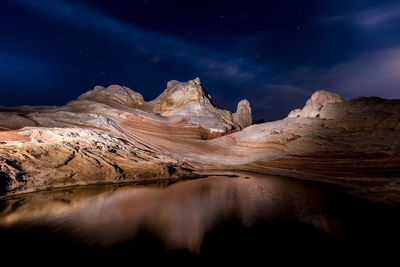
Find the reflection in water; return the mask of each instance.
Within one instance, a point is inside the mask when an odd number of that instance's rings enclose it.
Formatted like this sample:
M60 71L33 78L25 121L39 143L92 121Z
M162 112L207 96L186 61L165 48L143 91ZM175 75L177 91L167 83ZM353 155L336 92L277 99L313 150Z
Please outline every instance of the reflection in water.
M113 247L130 241L145 233L161 241L167 250L188 250L192 252L200 253L205 239L210 240L210 233L234 222L245 229L261 226L265 227L286 222L294 222L299 225L305 225L327 236L341 236L344 232L358 229L361 237L367 228L359 227L360 223L374 227L374 223L370 219L377 215L376 210L383 216L383 209L349 197L343 197L343 190L339 188L314 184L286 178L239 172L237 179L226 176L211 176L202 179L180 182L165 188L161 185L147 186L124 185L96 186L82 187L23 195L1 200L0 227L4 232L16 229L20 232L24 230L47 227L55 235L61 233L69 238L75 244L81 244L91 247ZM365 220L369 220L369 224L365 224Z

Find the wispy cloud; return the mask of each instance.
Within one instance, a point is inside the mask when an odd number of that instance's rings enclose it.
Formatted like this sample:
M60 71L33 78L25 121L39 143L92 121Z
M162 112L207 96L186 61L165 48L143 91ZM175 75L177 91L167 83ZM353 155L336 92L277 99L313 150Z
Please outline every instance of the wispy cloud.
M365 28L367 28L377 26L386 23L390 23L392 20L400 18L400 4L395 4L397 5L393 5L387 6L387 5L374 8L363 11L357 15L356 15L355 19L355 23L359 26Z
M388 26L392 25L394 20L400 19L400 3L388 3L384 4L371 8L366 9L353 13L341 15L326 17L319 18L318 21L327 24L346 23L351 24L356 27L361 29L368 30L374 29L381 26Z
M7 53L0 53L0 80L2 81L2 85L11 83L20 85L21 84L29 83L33 86L37 84L43 83L55 78L55 74L54 72L53 65L45 60L41 59L41 60L29 58L29 57L22 55ZM16 76L24 77L24 79L15 79L15 75Z
M349 61L338 64L328 68L318 68L307 66L300 67L287 72L275 80L271 81L267 86L277 88L276 86L280 84L280 89L288 93L302 97L306 94L311 95L313 91L323 89L335 91L348 98L363 96L377 96L385 98L400 98L400 47L393 47L386 49L362 54Z
M207 57L203 57L198 59L200 64L210 69L215 73L222 79L226 79L226 78L230 79L234 78L237 83L241 84L257 78L256 74L252 72L246 72L241 68L248 68L245 58L236 58L225 61L222 61Z
M378 96L388 98L400 98L400 47L394 47L369 53L365 53L351 61L336 65L330 69L321 77L321 81L335 88L344 95L350 97L354 97L362 95L371 96Z
M317 90L326 90L336 92L348 99L361 96L376 96L391 99L400 99L400 47L394 47L386 49L362 54L348 61L326 68L307 65L302 66L277 74L272 77L266 77L263 85L252 89L250 101L258 114L266 119L277 119L286 117L290 110L303 107L307 99Z
M37 0L38 1L24 0L17 0L13 2L38 11L54 19L70 25L76 27L104 36L109 36L113 42L125 45L129 45L135 50L139 51L143 56L147 56L150 62L157 63L164 60L179 62L200 70L206 70L213 75L218 75L222 78L235 80L240 79L246 83L257 77L257 73L263 72L265 76L265 70L260 68L253 63L251 59L240 57L233 54L229 54L222 51L204 47L191 43L186 40L147 30L126 22L118 20L104 13L85 4L67 1Z

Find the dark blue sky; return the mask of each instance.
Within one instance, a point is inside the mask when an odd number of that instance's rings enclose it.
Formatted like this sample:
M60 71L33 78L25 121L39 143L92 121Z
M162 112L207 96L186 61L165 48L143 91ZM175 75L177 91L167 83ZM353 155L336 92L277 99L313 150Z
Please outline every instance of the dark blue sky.
M255 1L213 0L193 1L181 0L147 1L43 0L0 0L0 105L62 105L97 85L121 84L143 94L146 100L152 100L165 89L166 82L173 79L185 81L199 76L217 106L234 111L239 100L246 98L251 102L255 118L276 119L284 117L291 109L301 107L314 90L324 89L335 91L347 98L373 95L388 98L400 98L400 1L339 0L291 1Z

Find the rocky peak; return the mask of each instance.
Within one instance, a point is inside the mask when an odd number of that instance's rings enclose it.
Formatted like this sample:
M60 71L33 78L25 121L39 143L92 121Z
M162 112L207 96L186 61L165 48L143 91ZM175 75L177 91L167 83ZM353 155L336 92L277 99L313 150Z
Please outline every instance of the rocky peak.
M197 77L192 81L197 84L201 84L200 79L201 78Z
M199 78L195 78L194 80L190 80L186 82L180 82L175 80L167 82L167 87L162 94L161 94L154 100L148 103L153 106L153 111L163 116L170 116L184 112L186 114L192 110L189 109L185 106L193 107L193 112L197 114L199 110L209 110L214 108L210 96L206 92L202 86ZM199 105L193 104L190 103L197 103ZM183 110L181 109L186 108Z
M239 130L251 125L252 120L250 104L247 100L243 100L238 103L238 107L236 113L216 108L210 96L202 86L200 79L197 76L195 79L184 82L173 80L168 82L165 90L154 100L146 102L141 94L136 92L125 86L113 85L107 87L97 86L92 90L85 93L79 96L78 100L90 100L108 105L118 109L134 112L132 109L127 109L127 107L138 109L145 112L158 115L173 121L178 120L186 119L190 125L200 127L221 133L229 131Z

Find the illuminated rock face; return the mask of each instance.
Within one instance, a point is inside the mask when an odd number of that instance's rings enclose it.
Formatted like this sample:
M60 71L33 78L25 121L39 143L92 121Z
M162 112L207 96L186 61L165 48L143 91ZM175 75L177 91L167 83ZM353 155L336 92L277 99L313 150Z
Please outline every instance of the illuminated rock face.
M331 103L335 103L342 102L344 101L342 97L339 95L335 93L323 90L319 90L314 93L311 97L311 98L307 100L306 105L302 108L304 109L298 109L294 110L289 113L288 117L307 117L312 118L319 117L321 112L320 112L324 105Z
M243 129L252 124L252 116L250 104L248 101L249 100L244 99L239 102L237 106L237 110L233 115L233 121L237 123L240 127L242 129Z
M238 105L238 111L233 114L229 111L217 109L212 102L211 96L206 92L202 86L199 78L187 82L171 81L167 83L167 89L155 99L148 102L144 101L142 95L126 87L116 85L112 85L106 88L97 85L92 91L87 92L79 97L78 100L89 100L106 104L113 107L124 110L127 108L134 108L148 113L160 115L161 117L168 118L172 121L176 121L184 119L188 121L188 126L202 127L213 132L223 133L230 131L239 130L251 125L252 121L250 105L247 100L242 100Z
M246 127L251 121L251 107L246 99L238 103L237 113L216 109L207 93L202 87L198 78L188 82L170 81L164 93L154 100L147 102L137 93L125 87L115 86L107 88L97 87L62 107L30 107L0 108L0 189L3 195L56 187L106 182L117 183L153 178L174 178L196 176L193 172L197 170L218 169L246 170L340 184L353 188L376 192L398 190L397 181L400 177L400 100L386 100L378 98L358 98L345 101L338 95L324 91L317 91L297 115L292 114L286 119ZM306 108L318 106L316 113L312 113ZM233 130L243 129L230 134Z
M207 154L209 147L204 145L205 141L251 125L251 111L249 103L245 100L240 102L236 113L218 109L213 104L211 98L201 85L200 78L185 82L171 81L164 92L154 100L149 102L144 101L142 95L126 87L113 85L106 88L98 86L80 96L77 100L60 107L45 106L41 107L33 107L27 106L10 108L6 107L0 108L0 187L2 193L27 192L54 187L105 182L122 182L152 178L175 178L183 176L191 176L191 170L197 168L192 158L197 158L194 153Z
M133 108L138 107L144 103L143 96L139 93L133 91L127 87L116 85L111 85L106 88L101 86L97 86L92 90L85 93L78 97L78 100L90 100L111 105L111 106L116 105L126 105Z

